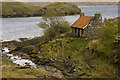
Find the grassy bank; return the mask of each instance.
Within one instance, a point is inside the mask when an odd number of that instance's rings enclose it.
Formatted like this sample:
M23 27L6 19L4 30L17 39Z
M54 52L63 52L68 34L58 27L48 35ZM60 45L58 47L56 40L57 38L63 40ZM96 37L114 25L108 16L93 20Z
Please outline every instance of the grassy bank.
M25 3L17 2L2 2L2 16L5 17L25 17L35 15L39 10L40 9L42 8L39 6L32 6Z
M36 64L44 66L51 66L61 71L64 76L64 77L69 78L119 78L120 61L120 57L119 53L120 51L119 46L120 48L120 42L118 39L118 18L113 18L115 19L109 19L104 21L104 27L100 29L99 33L100 35L95 39L89 39L72 37L71 38L70 33L60 37L61 36L57 37L50 41L48 40L44 37L36 38L32 40L29 40L21 42L12 42L12 45L14 45L21 48L15 49L18 51L22 51L26 53L31 56L34 60L33 60ZM37 74L37 71L35 70L38 70L39 73L41 73L41 70L33 69L32 72L36 74ZM22 71L26 71L25 70L31 71L32 70L30 69L26 69ZM8 74L4 77L12 76ZM19 73L15 71L13 70L13 72L19 74ZM10 70L8 70L10 74L12 71ZM3 70L3 73L5 73L5 70ZM19 68L18 71L20 71ZM16 76L15 76L13 77L18 77Z
M60 15L70 15L79 14L81 11L78 7L69 3L61 3L63 2L59 3L61 2L52 3L43 7L37 6L33 6L26 3L16 2L2 2L2 17L25 17L40 16L45 15L50 12L51 12L51 11L55 13L59 13L60 11Z
M39 64L43 65L47 65L56 67L57 69L61 70L65 77L71 77L86 78L90 77L95 78L115 78L119 76L119 55L119 42L117 41L118 33L118 18L114 18L116 19L111 19L104 21L105 27L100 29L100 33L99 31L100 36L99 36L95 39L94 39L74 38L66 36L64 37L66 38L57 38L47 43L42 45L38 48L39 47L35 47L33 48L29 46L24 48L25 50L31 49L33 53L37 53L37 51L38 51L42 52L36 55L38 56L35 55L35 57L42 57L40 60Z

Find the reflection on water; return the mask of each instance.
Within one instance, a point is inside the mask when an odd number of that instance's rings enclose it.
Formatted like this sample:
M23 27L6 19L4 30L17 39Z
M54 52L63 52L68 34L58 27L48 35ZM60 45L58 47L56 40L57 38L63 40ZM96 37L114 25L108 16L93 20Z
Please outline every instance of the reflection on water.
M38 27L37 25L42 19L42 17L30 17L28 18L3 18L2 21L2 30L0 27L0 35L1 33L1 29L2 31L2 40L6 41L7 40L14 40L20 38L30 38L30 37L32 38L36 36L36 37L38 36L42 36L43 34L44 29L43 31L43 29ZM95 12L100 12L102 15L104 20L104 18L110 18L117 17L118 15L118 6L80 6L78 7L82 9L81 10L85 13L86 16L94 16ZM65 16L65 18L70 24L71 25L76 20L79 18L79 15L75 15L71 16Z

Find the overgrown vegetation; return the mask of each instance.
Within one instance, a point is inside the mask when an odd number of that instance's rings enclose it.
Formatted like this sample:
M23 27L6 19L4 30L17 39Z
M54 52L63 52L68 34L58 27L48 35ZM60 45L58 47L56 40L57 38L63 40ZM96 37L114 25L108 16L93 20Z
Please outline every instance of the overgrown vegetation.
M51 16L50 17L50 13L47 15L43 17L43 20L45 21L40 22L39 27L40 25L40 27L45 29L44 34L44 36L50 40L51 40L59 36L59 35L70 31L70 26L68 22L63 19L64 18L59 16L55 17L53 16L58 14L51 12Z
M36 63L38 67L37 69L29 67L22 67L12 63L8 58L3 55L3 61L2 59L3 65L2 64L3 71L3 77L6 78L49 78L53 77L58 78L119 78L120 74L119 75L120 67L120 41L118 37L118 23L120 19L119 18L109 19L105 19L104 23L103 21L104 27L100 28L98 32L99 36L96 38L89 38L87 39L83 38L79 38L70 36L71 32L70 25L61 17L64 13L65 15L69 13L75 14L77 11L80 12L80 9L77 9L76 5L71 7L71 4L65 3L54 3L50 5L46 6L42 8L36 6L36 8L34 7L36 9L31 9L34 8L30 6L22 3L11 3L13 4L9 4L11 9L7 8L3 8L7 10L2 10L6 13L3 14L22 14L23 17L23 15L34 14L38 15L39 11L46 14L43 17L43 21L38 24L41 27L45 29L44 34L44 36L38 37L30 40L26 39L22 39L21 38L22 42L18 42L14 41L3 43L4 46L8 46L14 48L10 53L16 52L16 51L22 54L29 55L31 60ZM31 12L35 12L38 11L38 13L33 13ZM4 5L7 5L7 3L4 3Z
M7 67L3 67L2 71L3 73L1 74L3 74L2 78L8 78L6 79L10 78L14 79L12 78L19 78L21 79L19 80L23 80L20 78L46 78L57 77L59 78L59 76L53 73L47 71L40 68L37 69L33 68L23 68L22 70L22 67L14 67L16 66L12 67L13 66L9 67L11 66ZM27 79L27 80L28 80L29 79Z
M103 24L106 25L102 28L100 28L99 33L98 31L99 35L96 39L90 39L80 38L70 37L69 35L65 35L62 37L61 37L57 35L64 34L66 33L64 32L68 32L69 28L67 29L65 28L66 26L61 23L63 23L68 25L65 21L65 23L61 21L57 20L55 20L59 18L54 17L50 18L44 18L46 19L45 21L40 23L40 26L46 29L45 32L48 34L44 34L46 35L32 40L29 40L21 42L17 42L16 45L17 46L22 46L21 48L16 51L21 51L25 52L29 55L30 55L32 59L36 64L44 66L51 66L61 71L65 78L119 78L120 74L119 75L120 63L120 57L119 53L120 51L119 46L120 48L120 42L118 39L118 25L119 19L117 18L105 20ZM66 31L62 32L60 30L63 25L65 27L62 29ZM51 39L47 39L48 36ZM43 42L42 44L40 43ZM21 44L24 43L26 44ZM47 25L46 23L47 21ZM53 37L54 35L54 39Z
M114 78L119 77L119 60L118 58L120 57L119 54L119 42L117 41L118 33L118 18L114 18L116 19L111 19L104 21L105 26L102 28L101 28L99 32L100 36L96 39L89 39L89 40L78 38L72 38L68 37L64 38L58 38L46 44L42 45L41 44L41 49L40 49L42 53L38 54L39 57L43 57L44 58L40 59L40 63L45 64L43 65L48 65L56 67L61 70L66 77L80 77L85 78L83 77L101 78ZM44 60L46 61L48 62L44 62ZM64 52L64 57L63 55Z

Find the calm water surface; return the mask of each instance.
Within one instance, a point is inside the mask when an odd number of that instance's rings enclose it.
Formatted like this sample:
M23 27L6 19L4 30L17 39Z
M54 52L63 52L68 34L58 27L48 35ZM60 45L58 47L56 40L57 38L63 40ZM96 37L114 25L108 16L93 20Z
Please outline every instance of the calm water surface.
M0 39L5 41L14 40L21 38L31 38L35 37L44 35L43 34L44 29L43 31L43 29L38 27L37 25L41 20L42 22L42 17L30 17L26 18L2 18L0 19L0 23L3 25L0 25L0 34L2 34L2 38L0 35ZM87 16L94 16L95 12L100 12L102 15L104 20L104 18L113 18L118 16L118 6L78 6L85 14ZM63 17L70 23L70 25L76 20L79 18L79 15L75 15L71 16L67 16ZM1 20L1 19L2 19L2 23Z

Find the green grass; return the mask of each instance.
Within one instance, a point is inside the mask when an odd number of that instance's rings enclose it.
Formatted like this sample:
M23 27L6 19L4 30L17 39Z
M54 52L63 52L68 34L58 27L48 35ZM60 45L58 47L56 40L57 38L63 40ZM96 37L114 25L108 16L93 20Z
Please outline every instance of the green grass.
M60 70L61 70L65 77L74 78L79 77L81 76L77 76L83 74L81 73L86 73L86 75L80 77L83 78L87 78L90 76L93 78L114 78L118 77L119 68L118 67L120 66L119 62L120 60L119 56L120 48L119 50L120 44L119 42L115 42L118 35L117 25L116 24L118 23L117 18L113 18L115 19L111 19L104 21L105 27L100 29L100 32L102 32L102 34L100 34L100 36L95 39L94 39L75 38L67 36L63 38L60 37L53 40L45 43L38 46L39 45L36 46L37 43L29 45L24 45L23 50L30 54L31 55L35 56L35 57L40 59L38 63L55 67ZM69 72L72 68L72 66L76 66L73 68L77 71L71 73ZM33 71L34 74L37 74L36 68L35 72ZM33 75L30 77L37 77L32 74L29 75ZM40 41L38 41L38 45L40 43ZM39 50L41 53L38 54ZM31 71L30 69L27 70ZM36 55L35 53L38 53ZM40 57L42 57L42 58L38 58ZM63 54L64 52L64 56ZM25 70L24 72L26 72ZM39 75L41 75L40 73Z
M10 60L2 59L2 65L8 65L15 66L17 64L12 63Z
M48 15L52 12L50 11L54 11L51 13L54 14L57 12L56 16L57 15L58 15L63 14L61 15L65 14L63 15L68 14L76 14L81 12L81 10L75 5L69 3L63 2L59 3L61 2L57 2L52 4L51 4L44 7L43 8L46 12L47 16ZM58 14L58 13L59 13L60 14Z
M2 71L2 78L36 78L45 77L54 76L54 73L48 72L44 70L39 68L39 69L32 68L22 69L16 69L13 67L9 68L3 68Z
M29 68L24 68L21 66L19 66L13 63L9 60L4 58L3 60L2 58L2 67L1 65L2 73L2 78L38 78L42 77L46 78L57 77L59 78L58 74L57 74L50 72L47 71L41 68L33 68L27 67Z
M100 30L102 33L97 39L91 40L87 40L83 38L72 38L68 37L64 38L59 38L47 43L47 44L42 45L41 51L43 52L39 54L39 56L48 57L53 57L57 59L61 57L61 58L63 57L62 55L63 51L64 53L65 60L68 56L72 57L69 59L75 61L77 65L76 64L76 69L80 68L79 67L83 70L82 71L70 74L68 74L72 76L70 77L77 77L74 75L78 74L77 75L84 73L86 73L88 74L86 75L81 77L85 78L89 76L86 76L89 75L91 75L91 77L96 78L114 78L116 77L116 73L118 72L118 68L117 67L114 63L114 58L118 48L117 49L115 48L119 46L114 45L114 41L116 40L117 32L117 24L116 19L118 18L112 19L111 19L104 22L105 26L105 27L100 29ZM54 64L55 67L59 67L60 66L58 65L63 63L62 60L59 60L59 64L55 63ZM59 54L57 51L57 47L54 47L57 45L59 48ZM113 74L114 69L116 72L114 73ZM89 64L89 66L85 65L88 64ZM64 50L63 48L64 45ZM47 63L50 64L52 63ZM88 49L89 47L89 51ZM81 65L82 63L82 67ZM49 51L50 50L52 51ZM44 54L46 55L43 55ZM69 61L68 62L69 64Z
M89 40L81 39L83 38L79 38L75 40L71 43L70 44L70 50L72 51L79 50L79 51L85 48L86 45L88 44ZM77 45L76 46L76 44L77 44Z
M2 14L5 15L23 15L24 16L30 14L28 15L33 15L34 14L40 9L42 8L39 6L31 6L25 3L17 2L2 2Z
M2 13L3 17L23 17L38 16L47 15L54 14L54 16L66 15L70 15L79 14L81 11L78 7L69 3L64 3L60 2L62 3L59 2L53 3L44 7L36 6L29 5L25 3L19 2L2 2Z

